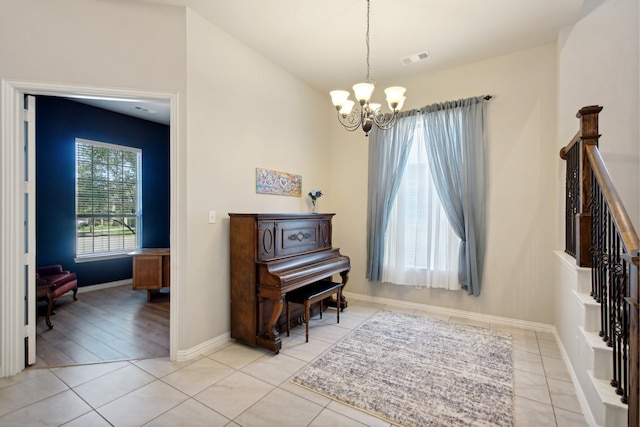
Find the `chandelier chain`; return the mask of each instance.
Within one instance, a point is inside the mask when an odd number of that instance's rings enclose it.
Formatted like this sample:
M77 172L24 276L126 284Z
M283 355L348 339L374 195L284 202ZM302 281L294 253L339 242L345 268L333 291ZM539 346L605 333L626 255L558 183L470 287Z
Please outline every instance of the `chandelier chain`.
M370 46L369 37L370 29L369 31L370 19L370 0L367 0L367 14L366 37L366 47L367 51L366 60L367 65L366 80L365 80L368 84L370 81Z

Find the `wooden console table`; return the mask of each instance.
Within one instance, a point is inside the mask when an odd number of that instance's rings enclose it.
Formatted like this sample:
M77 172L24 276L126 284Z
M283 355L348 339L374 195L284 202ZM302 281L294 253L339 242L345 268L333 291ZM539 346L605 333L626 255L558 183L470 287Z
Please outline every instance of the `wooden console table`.
M164 287L170 287L170 249L166 248L144 248L128 253L132 257L133 267L133 290L147 290L147 301L151 301L151 292L155 290L159 290Z

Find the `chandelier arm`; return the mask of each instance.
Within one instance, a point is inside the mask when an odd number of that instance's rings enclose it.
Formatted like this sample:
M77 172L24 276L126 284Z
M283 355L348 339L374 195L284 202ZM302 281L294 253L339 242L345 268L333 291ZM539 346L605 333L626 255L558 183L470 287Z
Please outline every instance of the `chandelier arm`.
M385 126L388 122L392 120L392 119L389 115L382 112L377 112L379 113L374 113L372 114L372 118L374 122L378 127L383 126Z
M372 118L377 127L383 130L391 129L396 123L397 114L389 114L381 113L379 114L374 114Z
M358 129L361 125L363 121L362 119L362 115L358 109L354 109L350 114L345 117L338 112L337 116L339 121L347 130L352 131Z

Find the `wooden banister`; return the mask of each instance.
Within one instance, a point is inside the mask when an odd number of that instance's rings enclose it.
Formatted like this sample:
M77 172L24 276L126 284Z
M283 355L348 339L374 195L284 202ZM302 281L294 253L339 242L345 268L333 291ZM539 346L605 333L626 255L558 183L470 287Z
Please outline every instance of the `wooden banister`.
M573 147L575 145L581 141L581 133L582 132L578 131L569 143L564 147L560 150L560 157L564 160L566 160L568 154Z
M633 253L639 250L639 240L630 218L608 172L601 155L598 149L593 146L587 146L586 151L588 163L600 186L602 192L610 208L613 220L621 237L626 253Z

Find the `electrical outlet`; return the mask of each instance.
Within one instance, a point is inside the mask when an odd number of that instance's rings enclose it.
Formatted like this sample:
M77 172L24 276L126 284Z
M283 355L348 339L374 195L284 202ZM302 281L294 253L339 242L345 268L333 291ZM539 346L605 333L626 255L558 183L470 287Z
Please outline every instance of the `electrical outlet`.
M216 211L209 211L209 223L213 224L216 223Z

